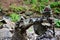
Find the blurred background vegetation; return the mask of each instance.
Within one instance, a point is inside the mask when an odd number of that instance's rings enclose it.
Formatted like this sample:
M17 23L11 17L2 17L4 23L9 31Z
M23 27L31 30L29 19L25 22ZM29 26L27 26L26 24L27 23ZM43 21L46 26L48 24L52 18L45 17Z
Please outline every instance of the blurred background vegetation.
M51 8L53 12L54 17L57 18L57 16L59 20L60 18L60 1L58 0L15 0L17 2L13 3L12 1L14 0L9 0L6 2L5 0L5 2L7 5L7 6L4 4L6 7L3 6L3 1L0 1L0 14L3 14L1 15L0 16L7 15L11 18L13 22L14 22L18 21L21 15L27 17L25 18L34 17L40 17L41 16L41 12L44 8L45 6L50 5ZM56 25L58 23L57 21ZM9 1L10 3L8 3ZM12 2L10 2L10 1L11 1ZM8 4L9 4L10 5L8 5Z

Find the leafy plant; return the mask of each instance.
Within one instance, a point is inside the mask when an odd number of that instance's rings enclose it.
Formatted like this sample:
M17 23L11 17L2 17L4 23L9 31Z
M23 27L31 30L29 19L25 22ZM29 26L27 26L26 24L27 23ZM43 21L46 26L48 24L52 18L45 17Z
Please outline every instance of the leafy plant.
M53 2L50 4L51 8L58 7L60 7L60 1L56 2Z
M40 3L40 11L42 11L44 9L45 5L44 3Z
M33 4L31 8L32 10L40 12L38 11L40 11L40 7L34 4Z
M60 8L54 8L54 13L60 13Z
M18 12L26 10L23 6L15 6L11 5L10 7L14 12Z
M24 0L24 4L31 4L31 0Z
M50 5L51 8L53 9L54 13L60 13L60 1L56 2L52 2Z
M18 22L16 21L20 20L20 15L19 15L15 13L11 13L10 16L10 17L13 22Z
M58 7L60 7L60 1L58 1Z
M37 0L31 0L32 5L33 4L37 4Z
M41 2L49 2L49 0L41 0Z
M33 10L39 12L43 10L45 6L46 5L39 4L41 5L37 5L33 4L31 8Z
M58 20L55 20L55 25L56 23L55 27L60 28L60 20L56 19Z
M58 6L58 2L53 2L50 4L51 8L53 8Z

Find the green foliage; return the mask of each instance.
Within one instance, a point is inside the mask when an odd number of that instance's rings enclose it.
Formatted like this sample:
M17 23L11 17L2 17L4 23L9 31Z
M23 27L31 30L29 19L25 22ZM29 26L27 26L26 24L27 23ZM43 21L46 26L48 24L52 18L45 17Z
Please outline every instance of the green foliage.
M58 2L53 2L50 4L51 8L53 8L58 6Z
M60 13L60 1L56 2L52 2L50 5L51 8L53 9L54 13Z
M49 1L50 0L41 0L40 3L40 4L44 5L48 5Z
M24 0L24 4L31 4L31 0Z
M25 0L26 4L28 4L32 5L31 8L29 7L17 6L15 6L11 5L10 7L14 12L18 12L31 9L35 11L41 12L44 8L47 4L48 5L49 0L40 0L39 2L36 0ZM54 13L60 13L60 8L59 10L60 6L60 1L56 2L51 2L50 5L51 7L54 11Z
M40 3L40 11L42 11L46 5L44 3Z
M58 3L58 7L60 7L60 0Z
M40 11L40 7L34 4L33 4L31 8L32 10L36 11Z
M31 8L32 10L40 12L41 11L44 9L45 5L48 5L46 4L50 1L48 0L40 0L42 1L39 0L41 2L38 2L38 0L30 0L25 0L28 2L32 5ZM28 4L28 3L27 2L27 4Z
M56 23L55 27L60 28L60 20L56 19L58 20L55 20L55 25Z
M31 0L32 5L33 4L37 4L37 0Z
M10 16L10 17L13 22L16 22L20 20L20 15L19 15L15 13L11 13Z
M41 0L41 2L49 2L49 0Z
M50 0L42 0L39 2L36 3L38 4L33 4L31 9L35 10L36 11L41 12L47 4L49 1ZM34 1L35 1L36 0L34 0Z
M60 8L54 8L54 13L60 13Z
M11 5L10 7L14 12L18 12L26 10L23 6L15 6Z
M50 4L51 8L58 7L60 7L60 1L56 2L53 2Z
M48 0L41 0L39 3L38 0L26 0L32 5L31 9L39 12L45 7L45 4L48 4L46 3L50 1ZM28 4L28 3L27 2L27 4Z
M40 12L41 11L44 9L45 5L42 4L38 5L33 4L31 8L32 10Z
M40 7L40 11L42 11L49 1L50 0L41 0L39 6L40 4L39 9Z

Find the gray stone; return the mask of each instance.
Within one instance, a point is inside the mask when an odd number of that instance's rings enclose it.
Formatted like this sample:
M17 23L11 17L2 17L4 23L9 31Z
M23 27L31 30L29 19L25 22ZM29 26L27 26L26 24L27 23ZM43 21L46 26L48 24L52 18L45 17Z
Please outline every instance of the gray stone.
M8 31L10 30L6 28L2 28L1 30L0 28L0 40L5 38L8 39L12 37L12 35L10 31Z

